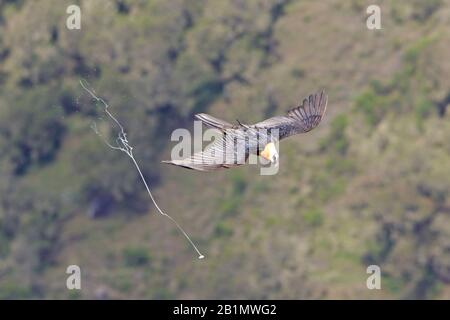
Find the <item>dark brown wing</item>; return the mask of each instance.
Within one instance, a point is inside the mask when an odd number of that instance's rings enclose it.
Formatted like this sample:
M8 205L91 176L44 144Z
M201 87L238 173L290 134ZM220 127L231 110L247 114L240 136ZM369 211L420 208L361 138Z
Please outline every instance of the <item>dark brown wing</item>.
M310 131L316 127L320 122L326 110L328 97L323 90L320 93L312 94L306 99L303 100L302 104L298 107L294 108L287 112L287 115L283 116L276 116L255 124L251 127L269 129L279 129L279 138L280 140L289 136Z

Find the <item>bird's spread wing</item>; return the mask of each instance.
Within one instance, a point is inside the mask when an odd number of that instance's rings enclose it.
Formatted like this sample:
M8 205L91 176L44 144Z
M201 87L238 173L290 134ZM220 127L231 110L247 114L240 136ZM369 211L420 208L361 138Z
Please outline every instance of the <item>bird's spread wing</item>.
M225 129L229 129L235 127L230 123L212 116L204 113L199 113L201 114L196 114L195 117L200 120L206 125L215 128L222 130Z
M163 162L191 169L202 171L212 171L220 169L233 167L245 164L248 154L245 145L245 134L240 130L233 130L225 130L221 137L216 139L215 141L211 143L202 151L194 153L193 155L187 158L180 160L163 161Z
M322 92L310 95L307 99L305 98L300 106L294 108L287 112L287 115L283 116L276 116L255 124L252 127L260 129L262 128L267 129L279 129L279 138L280 140L289 136L310 131L318 125L324 115L327 105L327 101L328 97L322 89Z

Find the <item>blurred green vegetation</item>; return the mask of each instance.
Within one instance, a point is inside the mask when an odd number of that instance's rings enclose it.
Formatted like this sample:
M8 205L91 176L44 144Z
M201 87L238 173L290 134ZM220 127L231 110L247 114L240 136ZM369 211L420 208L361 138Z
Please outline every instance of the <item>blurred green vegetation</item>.
M126 248L123 253L125 264L130 267L137 267L147 265L151 260L150 256L147 249L143 247L133 247L131 248Z
M66 9L72 0L9 0L0 3L0 298L155 298L450 298L449 240L450 184L448 105L450 101L448 52L450 48L449 1L374 1L382 6L382 31L365 30L365 2L271 0L241 1L174 0L169 1L89 0L76 1L82 8L82 30L69 30L65 27ZM224 119L251 122L283 112L322 87L329 93L328 111L320 127L309 133L282 141L280 173L261 177L258 170L250 166L207 175L158 164L170 154L170 132L179 127L191 128L194 113L208 112ZM145 190L129 159L123 153L111 151L91 129L93 121L108 140L114 142L118 132L78 83L84 78L108 103L125 127L136 157L162 208L178 220L208 257L199 264L178 232L150 206ZM75 262L90 277L80 294L65 291L65 268ZM381 265L382 292L365 290L367 264Z

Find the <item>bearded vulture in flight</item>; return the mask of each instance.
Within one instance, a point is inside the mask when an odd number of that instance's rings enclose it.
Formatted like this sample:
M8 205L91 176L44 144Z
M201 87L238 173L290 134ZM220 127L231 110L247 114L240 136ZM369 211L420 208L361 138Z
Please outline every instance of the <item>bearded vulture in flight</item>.
M328 97L323 90L321 92L309 95L309 97L304 99L301 105L288 111L286 115L273 117L251 125L247 125L237 121L237 124L232 124L228 122L203 113L194 115L206 125L220 131L220 138L216 139L203 150L195 153L191 156L184 159L165 161L162 162L182 167L202 171L212 171L224 168L229 168L245 164L250 154L254 154L260 156L273 164L278 164L279 156L276 146L279 141L287 137L301 133L309 132L317 126L323 117L326 110Z

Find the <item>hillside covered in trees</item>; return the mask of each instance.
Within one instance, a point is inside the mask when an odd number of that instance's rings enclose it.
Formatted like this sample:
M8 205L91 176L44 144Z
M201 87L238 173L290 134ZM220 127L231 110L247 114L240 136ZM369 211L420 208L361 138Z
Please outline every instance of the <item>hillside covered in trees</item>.
M450 110L450 0L375 1L239 0L147 0L0 0L0 298L89 299L97 298L178 299L263 299L450 298ZM287 111L309 94L324 88L329 96L327 115L319 127L310 133L289 138L280 144L280 171L274 176L261 176L256 165L206 174L160 164L171 155L171 132L178 127L192 129L194 113L206 112L224 119L251 123ZM128 156L109 149L91 128L93 121L114 140L115 130L105 122L100 110L79 84L84 78L107 103L126 129L135 154L160 206L184 227L207 258L200 261L172 223L158 214ZM66 267L72 264L81 266L83 290L66 290ZM381 266L381 290L366 289L366 267L373 264ZM382 30L369 30L366 25L368 4L380 5ZM73 3L81 7L81 30L68 30L66 8Z

